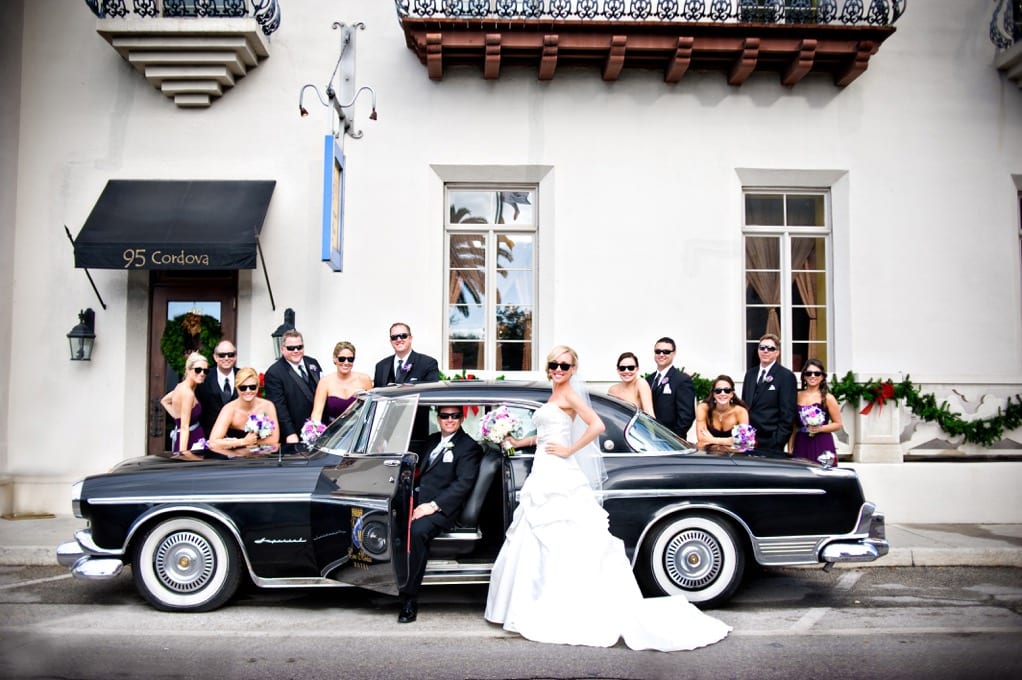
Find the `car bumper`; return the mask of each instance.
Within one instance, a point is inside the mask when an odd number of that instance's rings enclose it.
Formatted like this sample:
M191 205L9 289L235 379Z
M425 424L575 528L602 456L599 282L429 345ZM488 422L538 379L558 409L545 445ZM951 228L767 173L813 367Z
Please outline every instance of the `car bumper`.
M875 506L866 502L860 515L860 525L857 529L856 534L867 534L864 538L839 539L825 545L820 554L820 561L830 564L837 563L871 562L889 553L889 543L886 538L885 517L883 513L875 510Z
M56 550L56 556L59 564L70 568L73 576L85 580L104 580L114 578L120 574L124 566L124 562L121 555L98 547L92 540L91 531L87 529L76 532L74 540L60 544Z

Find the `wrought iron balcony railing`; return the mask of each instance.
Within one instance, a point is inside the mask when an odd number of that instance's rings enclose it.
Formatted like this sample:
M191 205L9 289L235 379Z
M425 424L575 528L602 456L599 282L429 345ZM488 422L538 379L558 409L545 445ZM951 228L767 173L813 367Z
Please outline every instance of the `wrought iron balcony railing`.
M737 22L779 24L825 24L890 26L905 12L906 0L782 0L395 0L399 17L482 19L487 18L548 20L621 21Z
M615 81L625 67L663 70L665 82L676 83L689 71L713 70L726 72L729 85L742 85L753 72L776 72L785 86L793 86L811 72L829 74L840 88L846 86L863 73L882 42L895 31L893 25L906 9L907 0L394 0L398 18L406 35L406 42L424 64L431 79L440 80L449 66L481 65L485 79L498 79L504 66L535 66L540 80L550 80L561 66L600 66L604 80Z
M84 0L97 18L126 18L129 14L142 18L182 18L186 17L205 18L239 18L253 16L259 24L264 34L268 36L279 28L280 20L280 10L277 0L129 0Z

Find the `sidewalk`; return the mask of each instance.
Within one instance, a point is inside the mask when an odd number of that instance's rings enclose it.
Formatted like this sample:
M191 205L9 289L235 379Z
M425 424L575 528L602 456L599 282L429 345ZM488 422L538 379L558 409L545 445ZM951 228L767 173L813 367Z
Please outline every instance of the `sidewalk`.
M856 567L867 566L887 567L926 566L1022 567L1022 524L893 524L887 526L887 534L891 547L890 553L876 562L851 565ZM55 549L58 544L73 539L75 530L85 527L85 521L68 515L42 518L28 517L21 519L0 519L0 565L57 565Z

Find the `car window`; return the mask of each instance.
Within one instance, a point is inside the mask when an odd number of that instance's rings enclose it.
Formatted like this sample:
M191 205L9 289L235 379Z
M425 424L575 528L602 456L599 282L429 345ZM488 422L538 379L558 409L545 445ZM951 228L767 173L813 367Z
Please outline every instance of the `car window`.
M334 453L349 453L357 450L356 439L361 429L370 412L370 400L361 398L354 401L343 414L331 423L316 441L316 447Z
M533 408L517 405L491 404L473 404L465 406L465 415L462 426L466 433L478 441L484 441L481 431L483 419L486 414L502 406L506 406L510 414L519 421L519 432L514 436L521 437L535 434L536 428L532 423ZM432 405L428 407L429 435L439 431L436 419L436 412L439 406Z
M692 450L691 445L678 437L670 430L645 413L640 411L635 418L626 429L625 438L631 448L637 452L644 453Z

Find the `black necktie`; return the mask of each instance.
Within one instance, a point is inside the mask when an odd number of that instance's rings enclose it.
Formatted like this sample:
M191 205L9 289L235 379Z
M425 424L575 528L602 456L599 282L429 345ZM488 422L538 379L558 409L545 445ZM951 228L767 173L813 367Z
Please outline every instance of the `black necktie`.
M225 377L223 385L223 398L225 402L230 400L232 395L232 391L229 379Z

